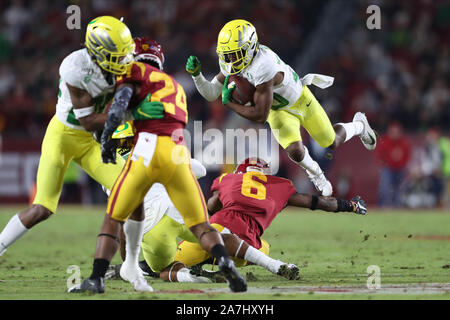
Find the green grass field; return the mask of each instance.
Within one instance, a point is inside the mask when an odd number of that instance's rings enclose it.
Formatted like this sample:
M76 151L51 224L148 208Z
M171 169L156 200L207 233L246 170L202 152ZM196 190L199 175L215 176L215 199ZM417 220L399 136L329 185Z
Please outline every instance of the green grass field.
M0 300L21 299L127 299L238 300L251 299L255 300L328 299L450 299L450 214L440 211L379 211L371 210L367 216L358 216L350 214L331 214L289 209L279 215L263 236L271 245L270 255L274 258L297 264L300 268L301 279L290 281L270 273L260 267L251 266L240 269L241 273L247 276L249 290L245 293L230 293L226 284L190 284L166 283L158 279L148 278L156 292L146 294L134 292L130 284L119 280L106 281L106 293L102 295L67 294L67 280L70 275L67 270L70 265L79 265L82 278L90 275L97 235L104 215L104 207L61 206L56 216L40 224L12 246L0 259ZM381 290L369 290L366 285L368 277L367 270L368 265L378 265L381 271ZM20 211L23 207L4 207L0 208L0 228L2 229L14 213ZM120 263L120 258L117 253L112 263Z

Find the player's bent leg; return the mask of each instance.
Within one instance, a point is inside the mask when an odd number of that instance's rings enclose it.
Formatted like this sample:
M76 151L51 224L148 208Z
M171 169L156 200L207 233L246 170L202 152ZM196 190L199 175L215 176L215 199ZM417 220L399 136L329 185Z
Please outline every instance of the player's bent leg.
M299 100L299 105L298 107L303 116L301 121L302 125L307 131L309 134L321 147L326 148L331 146L335 140L335 131L326 113L323 108L311 92L307 86L304 86L301 98Z
M111 190L118 176L120 175L125 164L125 161L118 153L116 159L116 164L106 164L101 161L101 150L100 145L93 138L90 142L89 148L87 150L83 155L74 159L74 161L80 165L86 173L96 181L109 190Z
M298 115L287 111L277 111L271 110L267 120L276 139L279 143L286 151L290 159L298 165L305 169L310 179L318 190L324 195L332 195L332 187L330 182L325 177L318 163L311 158L306 147L303 145L300 132L301 123L304 121L304 116L310 111L301 109L301 104L306 99L302 96L299 100Z
M332 187L331 183L327 180L322 170L319 165L316 161L312 159L307 148L303 145L301 141L298 141L293 143L286 148L289 158L294 162L305 169L308 176L311 181L314 185L317 190L321 192L325 196L330 196L332 193Z
M62 188L64 174L72 155L66 151L67 145L71 143L63 136L64 130L64 126L54 117L48 125L42 144L42 150L38 168L36 185L37 187L35 198L33 204L27 209L13 216L7 224L0 234L0 256L4 253L8 247L20 238L30 229L37 224L49 218L53 212L55 212L57 207Z
M120 224L122 223L112 218L106 214L99 234L97 238L97 243L92 272L89 278L85 279L81 284L74 286L67 291L70 293L77 293L89 291L93 293L104 293L105 290L104 285L104 278L110 262L119 246Z
M169 265L173 263L176 260L174 258L177 252L177 238L180 234L181 225L171 218L166 215L156 224L156 226L144 234L141 245L144 258L151 269L156 272L160 272Z

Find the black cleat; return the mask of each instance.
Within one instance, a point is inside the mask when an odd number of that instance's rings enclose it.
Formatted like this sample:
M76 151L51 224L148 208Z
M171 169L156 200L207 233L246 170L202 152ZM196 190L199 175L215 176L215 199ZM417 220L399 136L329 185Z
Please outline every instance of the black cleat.
M225 277L227 281L232 292L243 292L247 291L247 284L244 278L240 275L235 266L233 261L229 258L221 257L218 262L219 269Z
M105 280L111 280L109 279L118 280L123 280L120 275L120 271L122 264L119 264L115 265L110 265L107 270L105 276ZM140 261L139 262L139 266L140 268L143 272L144 276L148 276L154 278L159 278L160 274L156 272L153 271L144 260Z
M72 287L67 291L70 293L80 293L84 292L99 293L104 293L105 290L104 285L104 278L100 277L102 278L94 279L86 279L80 284Z
M210 280L214 283L225 283L227 282L225 278L221 272L219 271L210 271L203 269L202 264L198 264L191 267L190 268L190 274L191 274L198 277L204 277Z
M145 260L141 260L143 261L139 261L139 266L143 272L145 276L148 276L154 278L159 278L160 274L156 272L154 272L146 262Z

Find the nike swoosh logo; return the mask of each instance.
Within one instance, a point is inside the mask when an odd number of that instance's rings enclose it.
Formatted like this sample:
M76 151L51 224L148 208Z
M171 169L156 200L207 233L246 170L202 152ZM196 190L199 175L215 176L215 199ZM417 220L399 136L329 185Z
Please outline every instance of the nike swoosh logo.
M377 142L375 140L370 134L369 136L370 140L371 140L370 144L373 145Z
M307 105L306 103L306 106L309 107L312 101L311 99L310 101Z

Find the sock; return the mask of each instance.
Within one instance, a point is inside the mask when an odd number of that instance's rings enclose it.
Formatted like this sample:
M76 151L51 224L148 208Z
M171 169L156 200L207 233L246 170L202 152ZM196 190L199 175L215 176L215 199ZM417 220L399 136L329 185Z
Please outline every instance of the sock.
M10 245L12 245L15 241L21 237L29 230L23 224L17 214L13 216L5 227L0 235L0 255L2 255Z
M142 240L143 234L144 221L137 221L129 219L124 223L124 232L126 236L126 257L124 263L129 263L138 265L138 261L140 250L140 245Z
M262 252L251 246L249 246L245 254L244 259L255 264L263 267L271 272L275 274L277 273L281 265L286 264L278 260L275 260L266 255Z
M358 136L362 133L364 128L363 124L359 121L354 121L356 122L343 123L339 123L344 129L346 133L346 137L344 142L346 142L352 138L354 136Z
M310 174L315 175L320 174L322 171L320 167L317 162L312 159L307 148L304 145L304 150L305 152L303 160L297 163L310 173Z
M103 278L104 277L107 270L110 262L108 260L104 259L94 259L93 268L92 275L91 273L90 279L97 279L101 277Z
M229 257L226 250L224 245L220 244L216 244L211 250L211 254L218 262L220 258L225 257Z

